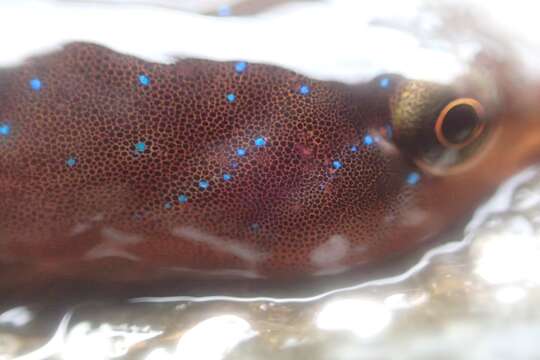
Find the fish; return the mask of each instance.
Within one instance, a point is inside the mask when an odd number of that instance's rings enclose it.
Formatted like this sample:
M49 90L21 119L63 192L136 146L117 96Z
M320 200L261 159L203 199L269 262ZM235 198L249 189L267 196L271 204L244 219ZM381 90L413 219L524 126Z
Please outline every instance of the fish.
M498 63L492 77L483 82L471 77L452 85L405 78L398 74L383 74L356 84L317 80L277 66L240 61L213 61L201 59L180 59L170 64L154 63L91 43L73 42L56 51L30 58L20 65L0 70L0 290L38 282L68 280L130 283L167 278L182 279L190 276L269 279L285 279L334 275L354 269L376 267L430 243L474 210L503 180L539 158L540 150L539 122L537 118L538 88L525 87Z

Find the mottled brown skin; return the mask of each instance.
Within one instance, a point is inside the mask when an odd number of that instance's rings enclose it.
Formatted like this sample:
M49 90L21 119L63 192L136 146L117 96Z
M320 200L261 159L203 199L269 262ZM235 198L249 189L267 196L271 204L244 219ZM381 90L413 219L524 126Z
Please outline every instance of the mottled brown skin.
M0 261L3 269L0 284L19 283L35 279L85 279L101 281L135 281L203 274L278 278L333 273L399 256L437 235L526 161L507 160L517 165L502 175L491 173L492 184L474 170L444 178L423 174L419 184L409 185L406 180L411 171L419 171L406 153L396 148L385 130L390 123L389 99L401 78L392 76L389 88L381 88L378 79L355 86L314 80L274 66L251 64L241 73L235 71L235 63L184 59L170 65L150 63L91 44L72 44L59 51L0 72L0 122L10 122L10 134L0 138ZM365 135L381 136L369 147L362 143ZM42 88L33 91L28 81L39 77ZM139 83L141 73L149 77L149 85ZM265 146L256 147L255 139L263 137ZM237 156L238 147L246 149L246 156ZM230 92L237 96L231 103L226 97ZM207 189L200 188L200 179L208 182ZM302 85L309 86L309 94L302 94ZM183 193L189 199L184 204L178 197ZM225 182L224 172L233 177ZM135 148L142 141L145 150Z

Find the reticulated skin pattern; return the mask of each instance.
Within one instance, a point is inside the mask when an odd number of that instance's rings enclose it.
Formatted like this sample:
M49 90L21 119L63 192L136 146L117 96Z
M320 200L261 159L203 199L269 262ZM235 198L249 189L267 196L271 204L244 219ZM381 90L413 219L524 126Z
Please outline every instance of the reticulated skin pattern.
M278 67L244 62L220 62L186 59L170 64L151 63L92 44L74 43L56 52L28 60L21 66L0 70L0 263L31 267L34 271L71 277L94 276L123 280L158 276L163 273L189 271L269 277L331 273L359 265L374 263L409 249L412 234L397 229L414 204L414 195L423 179L398 152L387 150L391 143L389 100L396 78L388 77L353 86L333 82L317 81Z

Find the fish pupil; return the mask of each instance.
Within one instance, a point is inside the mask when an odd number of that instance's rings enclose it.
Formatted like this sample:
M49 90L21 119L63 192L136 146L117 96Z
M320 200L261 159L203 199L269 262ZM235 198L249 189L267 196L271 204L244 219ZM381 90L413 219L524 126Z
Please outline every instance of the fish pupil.
M460 104L453 107L446 115L442 124L442 134L449 143L456 144L461 144L467 141L473 134L480 121L478 114L473 107L467 104Z

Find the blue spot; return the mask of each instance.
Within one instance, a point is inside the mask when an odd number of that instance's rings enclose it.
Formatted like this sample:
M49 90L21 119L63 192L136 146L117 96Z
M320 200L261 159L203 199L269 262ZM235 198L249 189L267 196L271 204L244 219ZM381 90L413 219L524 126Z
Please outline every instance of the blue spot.
M350 152L356 153L358 151L358 147L356 145L352 145L350 150L352 151Z
M135 144L135 149L137 152L142 153L146 150L146 144L143 142L141 141Z
M232 179L232 175L228 174L230 173L226 173L224 174L223 175L223 180L228 181L230 181Z
M308 95L310 92L310 87L308 85L304 84L300 86L299 90L300 94L304 95Z
M9 124L5 123L0 123L0 135L3 136L8 136L10 134L11 130L11 126Z
M231 162L231 167L234 168L238 168L239 165L238 162L234 161Z
M167 202L164 204L164 208L166 209L170 209L172 208L172 204L171 202Z
M385 126L387 137L388 139L392 139L393 134L393 130L391 125L387 125Z
M141 74L138 77L139 83L143 86L148 86L150 83L150 79L147 75Z
M243 61L239 62L238 61L235 65L235 71L240 74L241 73L242 73L246 70L247 66L247 63Z
M336 160L335 159L332 163L332 167L337 170L341 168L342 167L342 163L340 161Z
M236 99L236 95L234 93L230 93L226 95L227 101L230 103L234 102Z
M225 4L226 5L221 5L218 9L218 16L224 16L222 17L230 16L232 13L231 8L230 6Z
M374 143L374 140L372 136L368 135L367 134L364 138L364 144L368 146Z
M379 86L384 89L388 88L390 84L390 79L386 77L382 77L379 82Z
M184 194L182 194L178 196L178 199L179 203L184 204L188 202L188 196Z
M202 190L204 190L208 188L209 186L209 182L207 180L201 179L199 182L199 188Z
M255 232L259 230L260 229L260 225L256 223L254 223L250 225L250 229Z
M241 157L245 156L247 153L246 149L244 148L239 148L236 150L236 154Z
M414 172L414 171L410 173L407 176L406 180L409 185L415 185L420 181L421 177L421 176L418 172Z
M253 142L255 142L255 146L258 147L264 147L266 145L266 141L263 137L259 137Z
M70 158L66 160L66 162L67 166L72 167L74 167L75 166L77 162L76 158L72 157L70 157Z
M34 78L29 81L29 84L32 90L37 91L38 91L42 88L42 84L41 80L37 78Z

